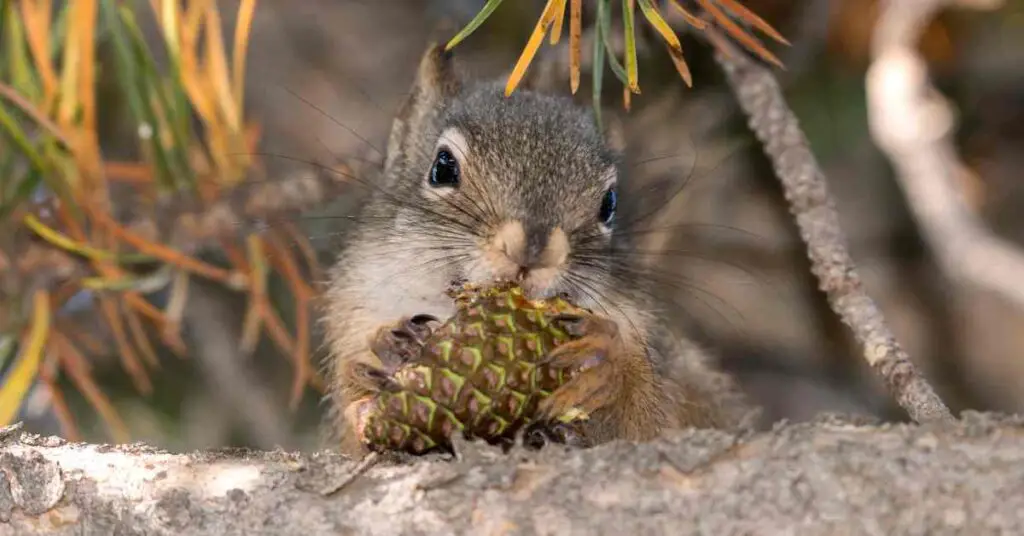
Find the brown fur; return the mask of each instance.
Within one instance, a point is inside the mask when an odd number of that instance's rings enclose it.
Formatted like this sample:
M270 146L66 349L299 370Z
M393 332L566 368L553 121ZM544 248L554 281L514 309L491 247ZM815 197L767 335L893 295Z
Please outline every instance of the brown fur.
M327 361L334 431L341 433L342 450L350 454L365 452L354 438L345 409L374 392L376 379L367 375L367 368L383 366L370 350L378 333L419 313L446 319L454 310L445 292L456 279L482 284L528 266L523 286L538 296L567 291L579 304L610 320L588 320L582 340L566 347L551 358L586 368L575 380L554 393L541 409L553 414L575 405L591 413L583 434L591 443L615 439L646 440L668 429L692 426L729 426L736 421L724 408L730 384L724 376L709 369L700 350L659 326L653 314L652 291L627 268L630 244L598 224L598 208L611 176L623 184L616 144L597 129L591 115L568 100L521 90L506 99L499 85L466 83L450 57L434 45L424 55L411 94L393 123L382 183L365 207L331 275L324 319L330 355ZM442 134L449 135L463 175L461 187L438 196L424 184Z

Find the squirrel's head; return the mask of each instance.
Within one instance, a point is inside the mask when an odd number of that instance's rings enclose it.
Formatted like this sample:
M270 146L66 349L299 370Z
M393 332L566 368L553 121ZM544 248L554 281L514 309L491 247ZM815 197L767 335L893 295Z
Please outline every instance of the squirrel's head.
M546 296L560 292L595 301L610 290L617 249L615 230L619 217L620 160L614 137L601 132L589 110L577 106L569 99L520 90L507 97L500 85L466 83L443 48L433 45L423 56L411 94L395 121L389 142L382 194L393 203L394 231L404 241L415 241L418 262L453 279L482 284L498 280L517 280L533 296Z

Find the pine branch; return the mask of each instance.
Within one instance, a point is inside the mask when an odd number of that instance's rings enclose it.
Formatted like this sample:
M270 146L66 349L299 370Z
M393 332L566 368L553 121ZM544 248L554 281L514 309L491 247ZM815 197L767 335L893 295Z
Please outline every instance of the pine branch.
M1020 308L1024 308L1024 254L1014 245L993 235L963 201L958 183L967 169L954 147L955 110L929 82L925 61L917 50L917 44L926 26L943 6L952 5L983 7L990 2L943 0L918 0L886 3L874 36L873 61L867 76L867 91L871 132L876 142L893 164L898 182L926 240L945 272L978 288L988 290Z
M813 271L832 308L852 331L869 365L878 373L897 402L917 422L944 421L952 419L950 411L913 364L889 328L881 311L867 293L846 245L847 240L840 226L834 203L828 191L825 177L812 152L794 114L787 104L777 81L769 69L753 61L716 32L709 30L708 35L717 42L715 57L724 70L729 84L748 119L750 127L760 141L782 186L802 239L806 243Z

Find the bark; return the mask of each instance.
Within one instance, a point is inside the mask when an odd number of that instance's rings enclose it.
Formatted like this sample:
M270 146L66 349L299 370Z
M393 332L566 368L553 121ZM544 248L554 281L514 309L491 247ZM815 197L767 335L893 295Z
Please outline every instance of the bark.
M801 425L781 425L769 432L734 435L719 431L689 431L646 444L613 443L589 450L546 449L540 452L515 451L506 455L490 447L461 444L459 460L423 459L410 463L379 463L332 495L321 494L359 464L330 453L257 452L237 450L175 454L140 445L108 446L69 443L9 429L0 432L0 535L111 534L294 534L308 536L347 534L748 534L753 533L860 534L1024 533L1024 419L970 413L959 422L875 426L832 418Z
M950 411L911 360L891 330L881 310L866 290L848 249L846 236L840 226L834 200L829 192L826 176L819 166L795 115L789 107L774 76L768 68L754 61L714 30L709 29L707 33L716 45L715 58L722 67L739 104L748 118L748 124L762 146L782 187L801 238L806 244L812 271L833 310L850 330L860 345L864 358L881 378L898 404L918 423L953 419Z

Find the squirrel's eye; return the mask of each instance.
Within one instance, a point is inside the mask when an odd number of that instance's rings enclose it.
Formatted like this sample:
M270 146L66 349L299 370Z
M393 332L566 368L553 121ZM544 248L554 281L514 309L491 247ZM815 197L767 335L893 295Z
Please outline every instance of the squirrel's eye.
M614 187L607 190L604 195L601 203L599 215L600 220L603 224L610 225L614 218L617 206L617 193Z
M437 155L431 168L428 180L429 184L434 187L453 187L458 186L460 179L460 171L458 162L452 154L446 150L440 150Z

